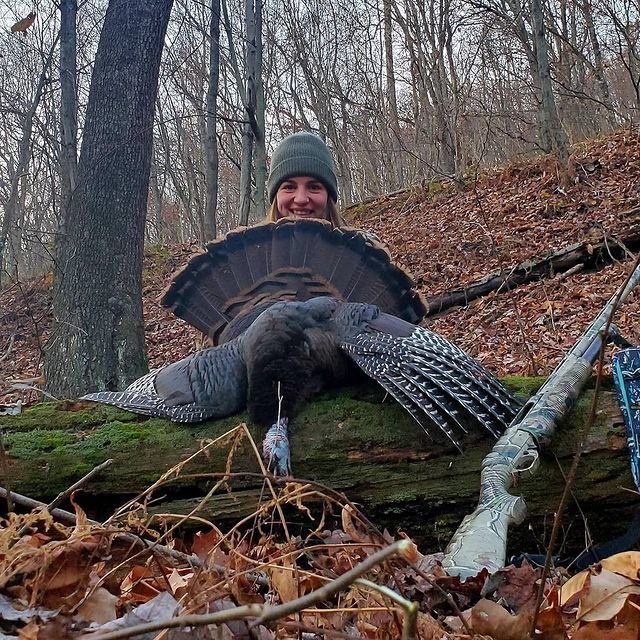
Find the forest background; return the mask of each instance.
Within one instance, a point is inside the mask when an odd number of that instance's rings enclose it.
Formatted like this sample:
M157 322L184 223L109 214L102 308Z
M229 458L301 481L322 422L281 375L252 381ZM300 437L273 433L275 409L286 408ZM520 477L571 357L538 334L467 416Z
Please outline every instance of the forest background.
M554 151L561 167L571 175L571 144L633 123L640 101L640 8L634 0L585 2L440 0L434 1L327 2L196 0L147 0L2 2L0 6L0 256L2 287L54 268L54 325L46 380L52 390L67 394L122 385L145 370L140 298L143 243L204 242L234 227L263 219L265 208L264 184L270 151L286 135L301 128L319 132L335 153L342 206L408 186L446 177L463 186L481 169L542 151ZM10 27L33 11L35 19L23 30Z

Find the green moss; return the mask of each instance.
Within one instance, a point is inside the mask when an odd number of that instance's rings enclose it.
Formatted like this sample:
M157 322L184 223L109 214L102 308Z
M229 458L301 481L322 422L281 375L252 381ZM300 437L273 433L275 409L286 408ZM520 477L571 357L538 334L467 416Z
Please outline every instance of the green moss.
M371 207L371 202L366 202L352 205L347 208L342 212L345 219L348 223L352 224L357 221L359 221L361 216L369 211Z
M442 182L443 181L436 180L432 180L428 182L427 189L427 194L429 198L431 198L441 192L446 188Z
M502 378L502 382L515 394L520 398L527 399L536 393L547 379L545 376L532 376L528 377L524 376L507 376Z
M61 401L57 402L45 402L34 405L18 416L0 416L0 429L11 431L56 430L81 430L97 426L113 420L120 420L135 419L134 414L111 406L79 401Z
M28 460L41 453L49 454L61 448L73 443L76 439L73 434L65 431L57 430L34 430L29 432L13 432L5 436L5 448L9 456L16 460Z

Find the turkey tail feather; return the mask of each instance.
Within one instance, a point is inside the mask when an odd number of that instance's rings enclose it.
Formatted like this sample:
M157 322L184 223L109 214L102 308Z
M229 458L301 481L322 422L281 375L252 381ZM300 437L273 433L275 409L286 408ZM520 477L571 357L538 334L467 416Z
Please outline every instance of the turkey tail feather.
M366 239L358 230L332 227L328 222L317 220L295 220L286 218L274 223L268 223L231 232L223 239L210 243L204 253L193 258L175 277L161 299L161 304L207 335L215 345L219 343L226 326L247 313L251 313L256 304L290 299L303 300L320 296L332 296L344 301L365 301L377 304L384 311L414 323L421 320L427 312L423 299L413 288L412 280L406 272L392 263L389 254L381 245ZM224 340L238 333L232 331L224 333Z

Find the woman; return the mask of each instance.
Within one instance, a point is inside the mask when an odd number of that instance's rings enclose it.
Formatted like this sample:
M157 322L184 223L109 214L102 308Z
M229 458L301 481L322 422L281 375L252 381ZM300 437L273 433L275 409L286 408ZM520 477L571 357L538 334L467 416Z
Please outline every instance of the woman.
M337 195L337 180L331 153L323 141L317 136L308 132L299 132L286 137L275 150L272 159L267 185L270 206L267 215L267 220L274 221L284 217L303 218L317 218L327 220L335 227L346 226L336 207Z

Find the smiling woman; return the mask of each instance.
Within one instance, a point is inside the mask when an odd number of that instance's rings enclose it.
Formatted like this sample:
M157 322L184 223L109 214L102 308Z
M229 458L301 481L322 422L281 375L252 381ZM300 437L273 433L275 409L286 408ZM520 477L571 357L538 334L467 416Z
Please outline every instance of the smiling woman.
M327 146L318 135L307 132L299 132L289 136L282 141L273 154L267 186L271 205L267 214L267 220L276 221L283 217L323 219L331 222L334 227L343 227L344 223L336 208L337 194L337 180L332 156Z

